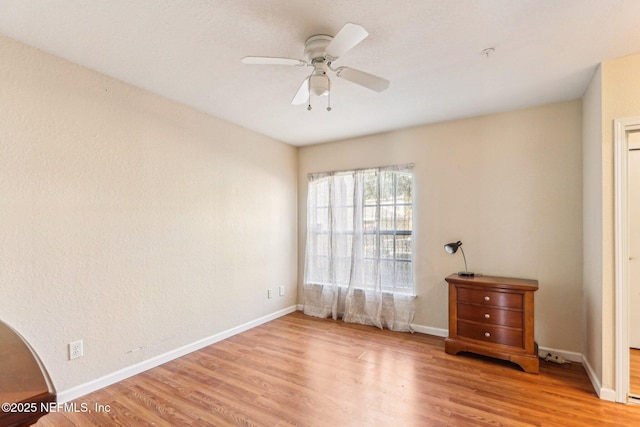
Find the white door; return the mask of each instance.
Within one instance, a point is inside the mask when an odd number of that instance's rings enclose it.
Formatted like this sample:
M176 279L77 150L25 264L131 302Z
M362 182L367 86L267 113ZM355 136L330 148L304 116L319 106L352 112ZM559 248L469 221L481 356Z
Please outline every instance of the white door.
M633 149L629 151L629 198L628 202L629 212L629 280L629 345L633 348L640 349L640 149Z

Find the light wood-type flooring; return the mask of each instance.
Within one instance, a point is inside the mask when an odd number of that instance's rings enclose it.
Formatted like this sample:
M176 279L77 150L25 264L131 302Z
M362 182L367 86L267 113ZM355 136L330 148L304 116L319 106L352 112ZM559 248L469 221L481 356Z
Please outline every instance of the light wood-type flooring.
M326 319L316 319L296 312L245 332L78 399L75 403L80 408L83 403L91 412L64 412L50 414L39 420L38 427L91 426L357 426L624 426L640 425L640 406L618 404L599 400L582 366L576 363L561 365L541 361L540 375L524 373L514 364L471 355L446 355L442 338L421 334L398 333ZM109 406L109 412L95 412L95 405Z
M640 397L640 349L630 349L630 393L636 397Z

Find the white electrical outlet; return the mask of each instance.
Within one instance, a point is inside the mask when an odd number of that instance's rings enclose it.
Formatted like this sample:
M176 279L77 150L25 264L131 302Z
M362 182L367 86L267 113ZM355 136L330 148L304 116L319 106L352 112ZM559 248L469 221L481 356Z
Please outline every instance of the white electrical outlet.
M283 286L279 286L279 294L280 296L284 296L285 294L285 287Z
M75 359L83 356L83 342L84 341L80 340L79 341L75 341L69 344L69 360Z
M273 291L272 289L268 289L267 296L270 300L271 299L273 295Z

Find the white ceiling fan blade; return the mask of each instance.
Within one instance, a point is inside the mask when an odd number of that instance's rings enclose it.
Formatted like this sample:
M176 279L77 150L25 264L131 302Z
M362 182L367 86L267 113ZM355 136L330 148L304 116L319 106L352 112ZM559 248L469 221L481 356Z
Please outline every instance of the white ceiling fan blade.
M258 65L284 65L303 66L307 65L305 61L298 59L287 58L273 57L263 57L251 56L247 56L242 58L241 62L245 64Z
M347 67L339 67L336 71L336 75L341 78L362 86L377 92L381 92L387 89L390 83L389 80L355 69Z
M358 44L368 36L368 32L361 26L347 22L343 27L336 35L325 50L325 57L332 60L336 59L342 56Z
M291 103L293 105L300 105L304 104L308 101L309 97L309 77L303 81L303 82L298 90Z

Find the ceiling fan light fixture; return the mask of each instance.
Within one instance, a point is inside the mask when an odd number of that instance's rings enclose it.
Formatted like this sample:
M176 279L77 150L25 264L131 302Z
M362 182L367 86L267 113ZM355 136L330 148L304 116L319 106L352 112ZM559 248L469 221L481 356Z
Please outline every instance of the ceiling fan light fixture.
M320 74L318 75L314 75L310 76L309 81L309 92L315 96L327 96L329 93L329 78L324 74Z

